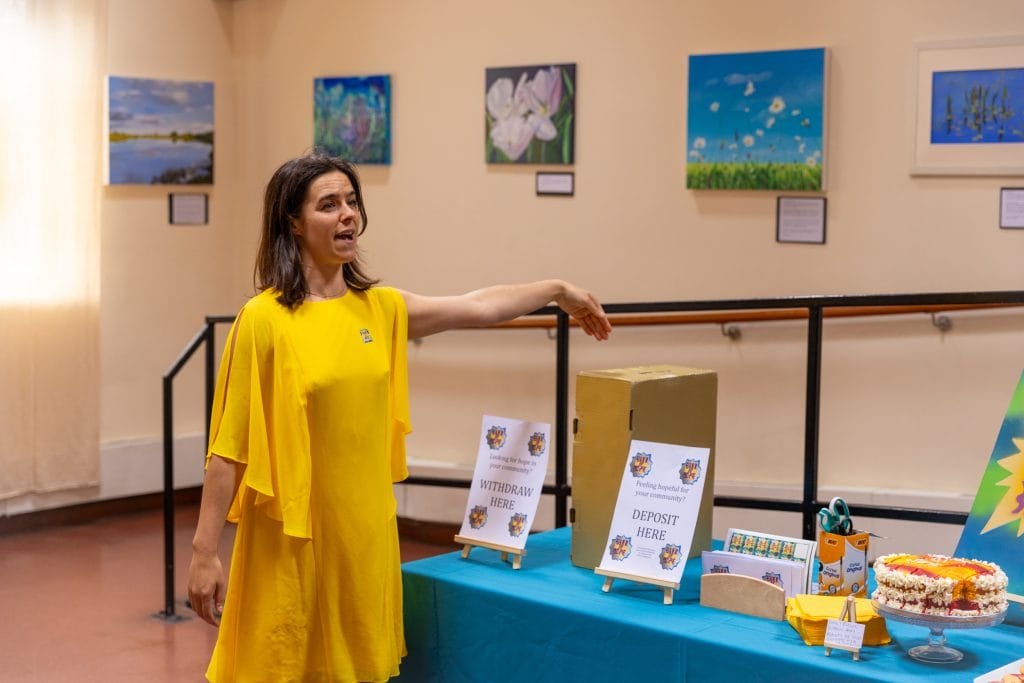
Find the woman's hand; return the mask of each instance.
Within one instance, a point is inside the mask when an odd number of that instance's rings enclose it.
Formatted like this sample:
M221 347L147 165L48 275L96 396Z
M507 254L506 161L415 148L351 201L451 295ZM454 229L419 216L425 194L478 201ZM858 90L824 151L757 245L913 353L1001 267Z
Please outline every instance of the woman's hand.
M555 303L565 312L578 322L581 328L589 335L599 340L606 340L611 330L611 325L602 307L593 295L589 292L567 282L563 284L565 290L554 298Z
M223 608L225 583L222 564L216 552L194 552L189 568L188 595L191 606L200 618L214 626L218 626Z

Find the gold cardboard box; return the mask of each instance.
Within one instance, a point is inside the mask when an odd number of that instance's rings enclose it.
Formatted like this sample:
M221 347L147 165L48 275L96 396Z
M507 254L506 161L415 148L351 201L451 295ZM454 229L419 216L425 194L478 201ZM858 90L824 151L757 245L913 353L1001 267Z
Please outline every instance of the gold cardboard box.
M574 565L590 569L599 565L607 538L631 441L635 439L711 449L699 515L689 557L696 557L711 548L717 399L717 372L665 364L619 369L580 372L577 376L572 472L571 559Z

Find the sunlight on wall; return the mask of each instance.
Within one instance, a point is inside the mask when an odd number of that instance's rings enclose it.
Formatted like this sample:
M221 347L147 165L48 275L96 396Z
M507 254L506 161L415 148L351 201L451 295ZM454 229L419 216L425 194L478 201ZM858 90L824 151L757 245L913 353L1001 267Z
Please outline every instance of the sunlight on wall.
M68 119L82 111L99 111L102 84L93 59L82 58L97 53L94 18L80 16L95 9L92 2L29 2L17 1L0 3L0 62L6 66L0 72L0 131L3 137L0 169L0 303L41 303L98 299L98 214L97 169L100 149L95 116L87 115L76 121Z

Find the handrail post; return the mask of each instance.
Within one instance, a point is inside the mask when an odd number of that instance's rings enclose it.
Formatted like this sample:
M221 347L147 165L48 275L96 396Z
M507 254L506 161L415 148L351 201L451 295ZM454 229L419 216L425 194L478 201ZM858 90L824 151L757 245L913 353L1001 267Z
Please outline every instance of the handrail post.
M213 398L215 387L215 374L214 370L216 361L215 354L215 322L208 316L206 320L205 351L205 400L206 439L205 443L209 444Z
M183 352L163 377L162 381L163 423L163 493L164 527L165 583L165 608L154 616L164 620L175 622L188 618L175 614L174 579L175 568L174 549L175 504L174 477L173 391L173 380L202 343L212 340L209 320L206 329L201 329L193 338Z
M157 615L168 620L175 620L174 571L174 509L173 464L174 451L173 436L173 377L164 376L163 381L163 482L164 486L163 497L164 527L165 583L165 609Z
M813 305L808 307L807 361L806 380L804 467L803 496L801 501L803 534L804 539L813 540L815 536L816 518L814 507L817 499L820 401L821 362L823 323L823 307Z
M569 316L560 310L557 314L556 339L556 407L555 430L555 528L565 527L567 523L568 492L568 470L567 466L568 450L568 410L569 358Z

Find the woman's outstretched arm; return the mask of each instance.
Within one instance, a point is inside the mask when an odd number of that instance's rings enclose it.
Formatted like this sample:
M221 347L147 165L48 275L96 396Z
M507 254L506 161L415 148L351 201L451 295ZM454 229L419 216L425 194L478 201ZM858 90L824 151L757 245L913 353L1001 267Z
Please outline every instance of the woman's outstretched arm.
M491 286L456 296L422 296L405 291L401 292L407 306L410 338L418 338L451 329L485 327L516 318L553 302L574 319L586 333L600 340L607 339L611 329L611 325L599 302L591 293L568 282L553 279L521 284Z

